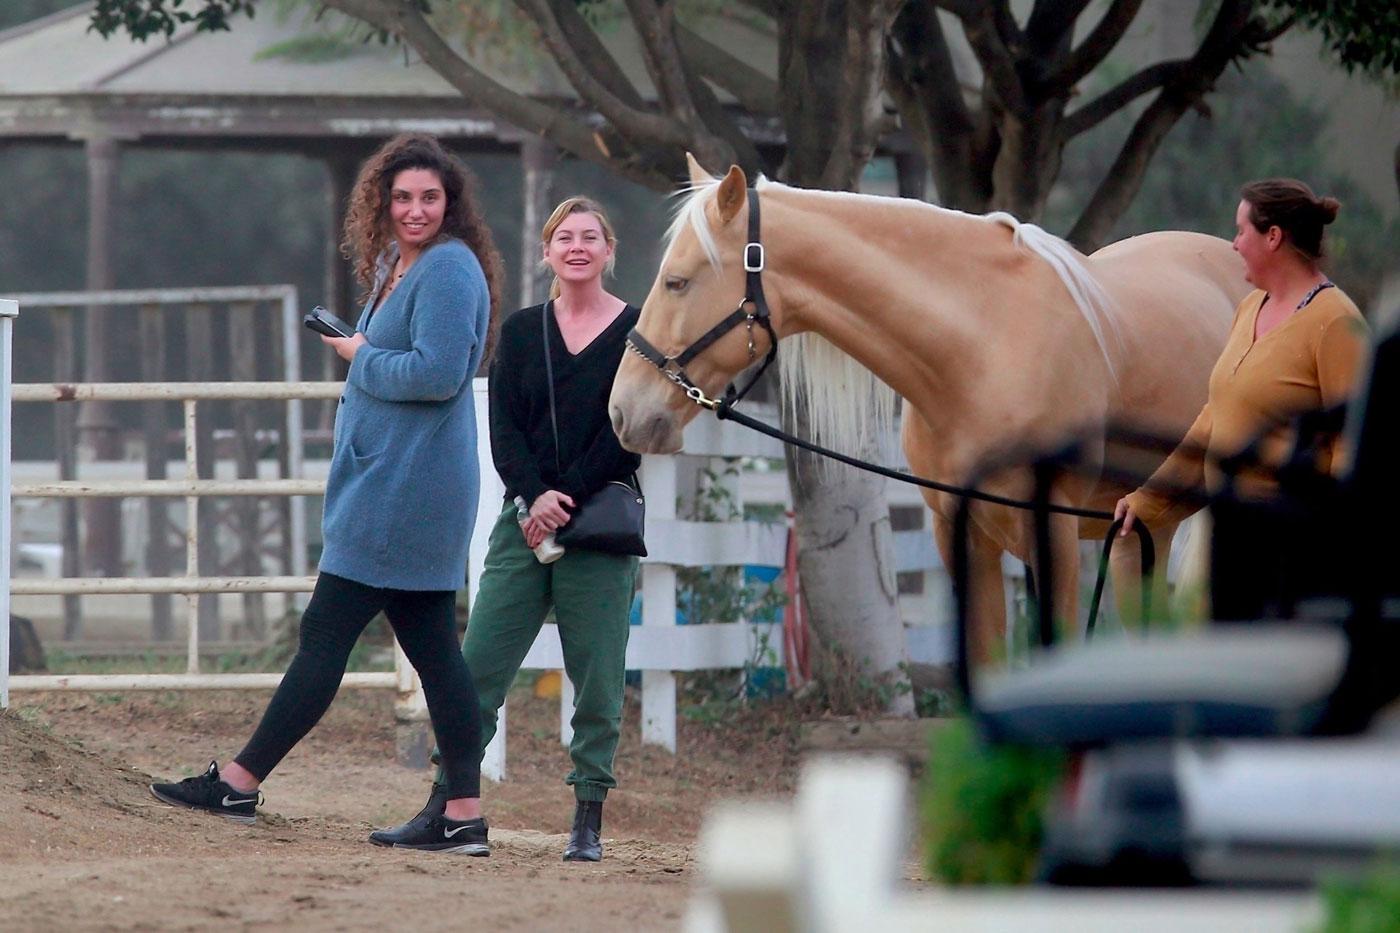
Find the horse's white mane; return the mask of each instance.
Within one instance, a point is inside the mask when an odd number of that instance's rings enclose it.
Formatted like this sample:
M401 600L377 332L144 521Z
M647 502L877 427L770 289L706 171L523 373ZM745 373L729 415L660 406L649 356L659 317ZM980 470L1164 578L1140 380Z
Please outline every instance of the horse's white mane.
M1039 256L1049 264L1063 283L1094 336L1105 362L1111 380L1116 384L1118 376L1114 358L1122 348L1122 339L1117 324L1115 305L1069 243L1036 225L1022 222L1007 212L995 212L985 215L985 219L1005 225L1013 231L1013 243Z
M888 451L896 415L896 394L875 374L819 334L808 332L788 337L785 343L796 352L780 353L779 362L785 402L791 408L799 397L804 398L814 439L843 452L862 455ZM1088 324L1103 355L1111 378L1116 382L1117 374L1110 342L1122 347L1111 300L1069 244L1032 223L1023 223L1004 211L985 215L985 220L1005 225L1013 231L1013 244L1043 258L1056 272ZM708 199L722 179L712 178L679 191L680 200L666 236L667 256L682 231L690 229L711 266L718 271L723 262L704 212ZM755 188L786 187L759 176ZM851 195L844 192L814 192L838 197ZM945 210L928 204L931 210Z

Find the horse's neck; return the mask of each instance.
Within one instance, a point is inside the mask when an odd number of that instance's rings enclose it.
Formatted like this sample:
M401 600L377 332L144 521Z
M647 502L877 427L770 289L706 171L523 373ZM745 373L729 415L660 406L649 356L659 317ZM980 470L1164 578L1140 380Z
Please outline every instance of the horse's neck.
M1013 252L1007 228L984 219L919 203L781 188L764 199L764 239L779 297L784 333L817 332L878 375L906 399L949 398L972 390L971 382L985 372L986 347L1006 322L1007 309L997 301L996 277Z

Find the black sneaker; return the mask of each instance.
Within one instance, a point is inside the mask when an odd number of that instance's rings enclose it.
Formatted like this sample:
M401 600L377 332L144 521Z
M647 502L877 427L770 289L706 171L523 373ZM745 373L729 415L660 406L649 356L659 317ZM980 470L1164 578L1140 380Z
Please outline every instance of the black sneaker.
M207 811L238 822L251 824L255 822L255 807L263 801L260 790L249 793L237 791L221 779L217 763L213 760L204 774L175 783L154 783L148 786L154 797L163 802L188 808Z
M393 846L402 841L416 839L426 828L430 820L444 815L447 798L447 791L445 785L434 783L428 801L418 814L406 822L390 828L373 831L368 838L372 844L383 846Z
M415 850L460 854L472 856L489 856L488 827L484 818L461 821L453 820L441 815L433 815L420 820L417 816L408 823L395 828L392 841L373 840L376 844Z

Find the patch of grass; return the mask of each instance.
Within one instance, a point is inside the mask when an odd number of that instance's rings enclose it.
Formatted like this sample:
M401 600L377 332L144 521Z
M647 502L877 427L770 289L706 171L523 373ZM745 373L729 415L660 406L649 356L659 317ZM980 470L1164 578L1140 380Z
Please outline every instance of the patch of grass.
M185 659L183 655L160 656L150 652L138 655L126 656L74 655L58 648L45 652L49 671L71 674L133 674L156 673L182 673L185 668Z
M1324 920L1316 933L1400 933L1400 863L1393 862L1360 879L1339 879L1328 881L1322 886L1321 895L1324 911Z
M31 725L39 723L41 715L41 711L39 707L33 706L22 706L13 709L13 711L20 720Z
M1047 801L1063 775L1066 760L1062 752L982 744L969 720L961 719L933 732L931 757L921 786L921 812L925 845L925 862L929 874L951 884L1026 884L1033 876L1044 832L1043 817Z

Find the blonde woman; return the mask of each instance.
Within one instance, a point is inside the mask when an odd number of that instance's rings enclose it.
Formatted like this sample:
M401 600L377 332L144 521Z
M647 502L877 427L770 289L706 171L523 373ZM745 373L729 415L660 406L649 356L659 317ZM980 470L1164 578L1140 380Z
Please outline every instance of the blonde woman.
M577 809L564 860L600 860L602 804L616 783L612 764L620 732L629 616L637 566L635 557L572 548L547 563L534 550L569 520L571 510L610 481L629 479L640 465L640 456L621 449L608 419L607 402L628 332L637 322L640 310L606 291L602 280L615 261L616 237L603 209L589 198L573 197L556 206L541 232L541 261L555 274L549 302L515 312L505 320L490 373L490 423L494 463L506 486L462 650L478 691L483 725L482 748L492 739L505 695L550 609L557 620L567 674L574 685L576 701L570 755L573 766L565 781L573 787ZM445 792L439 784L422 813L402 826L376 834L380 842L415 833L415 824L440 814ZM557 432L551 421L546 351L553 371Z

